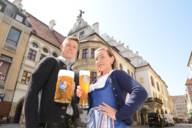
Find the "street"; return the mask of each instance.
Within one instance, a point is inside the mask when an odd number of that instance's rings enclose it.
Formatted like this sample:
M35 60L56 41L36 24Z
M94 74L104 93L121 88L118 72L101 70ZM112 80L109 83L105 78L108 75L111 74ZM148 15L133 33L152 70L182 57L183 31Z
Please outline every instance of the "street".
M192 128L192 124L176 124L175 126L169 127L164 127L167 128ZM19 125L17 124L3 124L5 125L1 124L0 123L0 128L22 128L24 127L19 127ZM147 126L132 126L134 127L129 127L132 128L150 128Z
M167 128L192 128L192 124L175 124L175 126L169 127L164 127ZM149 126L136 126L134 127L130 127L133 128L149 128ZM152 127L155 128L157 127Z

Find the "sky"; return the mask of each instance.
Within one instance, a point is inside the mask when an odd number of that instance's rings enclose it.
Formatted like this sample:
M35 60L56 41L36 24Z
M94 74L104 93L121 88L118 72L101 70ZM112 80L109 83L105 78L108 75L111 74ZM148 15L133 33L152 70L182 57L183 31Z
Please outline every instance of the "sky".
M56 23L55 30L66 36L71 28L73 27L80 9L84 10L83 19L91 25L97 22L99 22L101 34L106 33L114 37L118 41L120 41L126 45L135 52L138 51L141 56L147 61L148 61L153 68L161 77L165 81L168 86L169 95L184 95L186 87L185 84L186 80L191 74L187 65L192 48L192 0L80 0L34 0L22 0L23 8L24 9L45 23L48 24L50 20L55 19Z

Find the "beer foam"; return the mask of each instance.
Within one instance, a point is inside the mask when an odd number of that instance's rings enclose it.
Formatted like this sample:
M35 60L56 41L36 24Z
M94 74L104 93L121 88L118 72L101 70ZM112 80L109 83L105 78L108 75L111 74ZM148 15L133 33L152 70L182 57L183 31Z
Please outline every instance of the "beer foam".
M88 70L80 70L79 73L81 75L85 75L90 76L90 71Z
M74 71L66 70L62 69L60 70L59 71L58 76L68 76L74 78Z

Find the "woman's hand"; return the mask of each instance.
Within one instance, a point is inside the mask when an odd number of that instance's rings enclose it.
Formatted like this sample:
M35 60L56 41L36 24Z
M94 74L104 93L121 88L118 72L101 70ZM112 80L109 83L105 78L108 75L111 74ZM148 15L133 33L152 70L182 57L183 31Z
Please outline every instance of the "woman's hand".
M99 105L98 109L108 116L112 118L114 120L116 120L116 115L115 117L117 110L105 103L101 103L103 104Z
M76 95L79 97L81 97L83 92L80 86L79 85L77 86Z

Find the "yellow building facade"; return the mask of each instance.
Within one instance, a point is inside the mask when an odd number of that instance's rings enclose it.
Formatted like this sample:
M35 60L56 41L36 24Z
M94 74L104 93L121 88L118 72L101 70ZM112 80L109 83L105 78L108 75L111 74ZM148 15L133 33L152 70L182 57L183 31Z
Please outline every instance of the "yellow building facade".
M15 89L16 83L19 73L21 64L23 60L24 53L27 46L31 30L30 26L26 20L26 16L23 14L22 10L19 10L18 7L6 1L2 2L1 0L0 4L1 8L0 13L0 64L1 62L0 69L0 92L3 97L4 100L8 101L12 101Z

